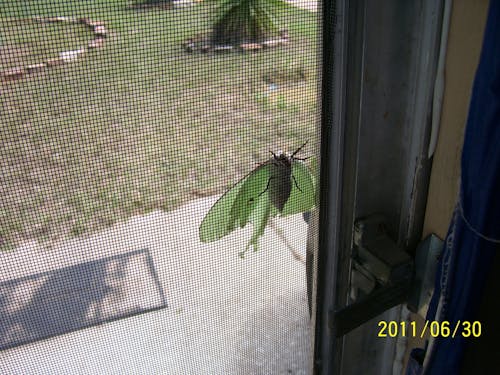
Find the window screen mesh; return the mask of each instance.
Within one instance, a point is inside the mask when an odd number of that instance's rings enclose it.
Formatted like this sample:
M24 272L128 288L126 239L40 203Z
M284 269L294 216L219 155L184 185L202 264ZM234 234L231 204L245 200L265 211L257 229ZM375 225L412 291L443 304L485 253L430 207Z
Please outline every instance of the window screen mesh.
M303 162L316 175L318 100L318 17L316 1L242 0L79 0L37 0L0 2L0 374L307 374L312 347L306 287L306 259L307 213L272 217L258 240L258 252L251 245L243 257L237 256L246 248L253 234L251 223L213 242L200 242L199 225L218 197L251 172L271 165L281 173L271 174L256 200L262 201L273 186L289 185L301 191L302 179L278 177L294 169L276 162L280 150L291 152L309 141L294 157L310 158ZM224 209L219 222L225 226L235 209Z

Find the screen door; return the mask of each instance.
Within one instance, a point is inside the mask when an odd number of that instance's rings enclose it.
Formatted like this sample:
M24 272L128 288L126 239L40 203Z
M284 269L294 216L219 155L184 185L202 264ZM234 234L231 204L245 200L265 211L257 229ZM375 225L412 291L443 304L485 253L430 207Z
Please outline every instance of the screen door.
M307 374L310 370L312 339L306 284L306 242L309 213L317 208L319 90L319 42L321 31L317 1L281 0L36 0L1 2L0 12L0 374Z

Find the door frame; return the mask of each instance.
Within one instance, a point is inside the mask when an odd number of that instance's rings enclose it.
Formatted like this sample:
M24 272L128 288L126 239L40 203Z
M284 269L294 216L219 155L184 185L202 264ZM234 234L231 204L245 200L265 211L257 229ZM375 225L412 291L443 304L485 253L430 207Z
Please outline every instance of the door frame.
M335 312L350 304L351 258L354 221L360 217L378 212L387 216L390 235L400 248L412 255L421 237L432 159L428 157L428 151L431 129L439 124L432 123L432 108L442 27L443 1L405 2L394 0L384 3L384 7L369 1L323 0L321 54L322 52L321 107L320 208L311 218L310 233L319 228L316 240L308 241L309 252L314 255L313 280L314 372L329 374L369 373L380 374L392 373L398 367L394 362L397 339L381 339L377 337L377 321L401 320L401 305L389 310L342 337L336 338Z

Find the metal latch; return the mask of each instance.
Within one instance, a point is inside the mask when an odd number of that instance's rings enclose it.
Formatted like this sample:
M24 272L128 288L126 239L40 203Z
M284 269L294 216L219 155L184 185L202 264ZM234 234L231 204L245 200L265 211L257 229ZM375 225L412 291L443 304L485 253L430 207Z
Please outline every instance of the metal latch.
M354 227L352 257L351 280L350 298L352 303L340 310L335 312L334 321L337 337L343 336L350 331L394 306L398 305L407 301L412 286L413 272L413 260L407 253L398 247L388 234L386 221L383 215L376 214L356 220Z

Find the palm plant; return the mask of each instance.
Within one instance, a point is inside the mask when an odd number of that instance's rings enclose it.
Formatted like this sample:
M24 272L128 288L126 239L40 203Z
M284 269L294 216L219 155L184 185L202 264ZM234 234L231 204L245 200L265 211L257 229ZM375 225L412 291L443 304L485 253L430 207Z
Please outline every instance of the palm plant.
M216 19L213 28L212 39L212 43L218 45L228 44L231 45L237 45L243 43L260 43L278 31L276 16L278 9L285 4L283 0L218 0L219 3L216 14Z

